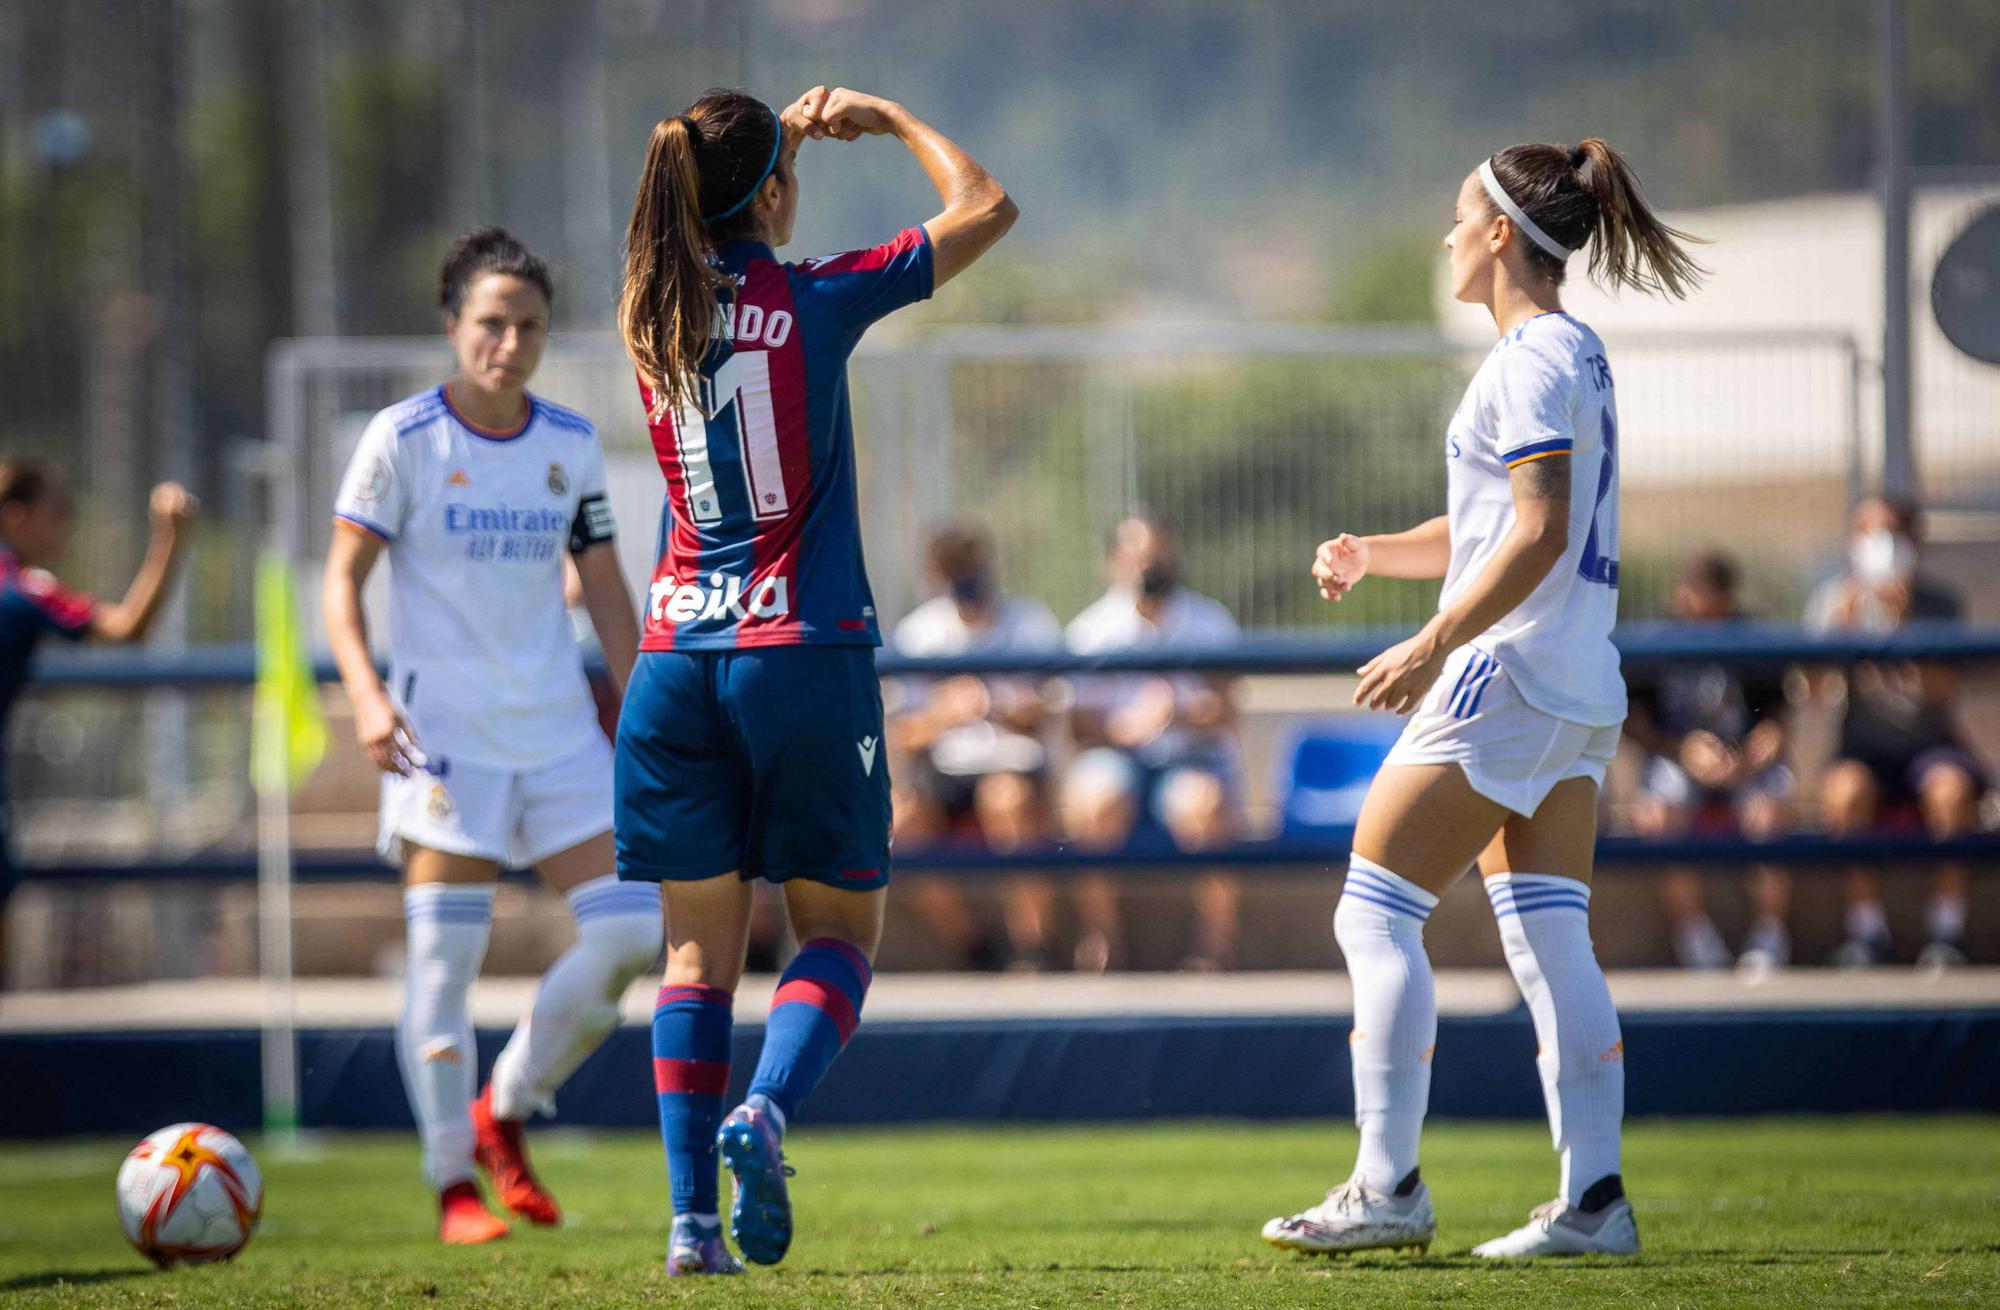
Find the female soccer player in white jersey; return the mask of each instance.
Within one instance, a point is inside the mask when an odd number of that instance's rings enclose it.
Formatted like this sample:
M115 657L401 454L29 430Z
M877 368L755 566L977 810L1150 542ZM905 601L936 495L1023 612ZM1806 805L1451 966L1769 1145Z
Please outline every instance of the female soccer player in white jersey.
M1352 981L1355 1020L1350 1039L1360 1149L1353 1176L1317 1206L1264 1227L1267 1242L1312 1253L1429 1245L1436 1223L1417 1160L1436 1034L1436 1010L1422 927L1439 897L1476 861L1497 919L1507 960L1532 1014L1549 1117L1561 1162L1560 1196L1534 1211L1527 1226L1473 1249L1489 1257L1637 1251L1637 1232L1619 1175L1624 1046L1587 926L1597 795L1627 708L1612 633L1618 585L1618 434L1610 367L1596 333L1561 310L1567 257L1589 245L1591 273L1606 282L1680 297L1702 272L1647 206L1630 166L1600 139L1577 145L1519 144L1490 157L1463 181L1448 237L1453 296L1488 308L1501 338L1478 371L1444 435L1449 513L1401 533L1364 537L1343 534L1319 546L1313 570L1324 598L1336 602L1367 575L1445 579L1439 610L1420 632L1363 665L1356 703L1413 716L1368 792L1334 926Z
M654 128L628 231L620 326L638 376L667 490L661 549L617 744L617 840L619 876L664 887L671 941L654 1020L655 1083L675 1209L666 1267L671 1275L737 1272L718 1218L718 1149L736 1177L731 1233L752 1262L775 1264L791 1242L792 1218L780 1145L785 1126L854 1031L868 989L889 876L890 791L873 649L881 640L863 563L845 368L847 356L872 322L930 294L981 256L1009 227L1016 212L1004 189L966 153L900 105L849 90L814 88L781 114L742 92L712 91ZM792 161L803 139L852 141L862 136L891 135L912 153L943 201L942 213L878 246L798 263L779 263L773 250L789 241L801 191ZM733 994L743 969L754 879L780 882L800 949L781 977L745 1102L723 1117L731 1060Z
M425 1178L440 1194L442 1240L476 1244L506 1235L508 1225L485 1210L472 1176L475 1161L489 1172L505 1206L537 1225L559 1222L558 1208L528 1168L520 1126L536 1109L552 1114L554 1092L616 1024L619 995L658 958L663 933L657 889L617 881L612 837L612 759L564 608L564 554L572 559L616 689L625 686L637 646L637 614L616 560L601 451L590 420L526 391L547 340L553 287L545 264L504 231L486 227L457 240L442 268L440 304L459 370L451 380L381 411L366 428L339 491L324 587L325 621L365 750L382 773L381 851L404 865L409 973L396 1047L423 1144ZM578 941L550 970L475 1102L477 1057L466 999L486 949L497 870L530 865L570 903ZM383 684L369 650L360 596L368 574L385 553L390 562L390 680Z

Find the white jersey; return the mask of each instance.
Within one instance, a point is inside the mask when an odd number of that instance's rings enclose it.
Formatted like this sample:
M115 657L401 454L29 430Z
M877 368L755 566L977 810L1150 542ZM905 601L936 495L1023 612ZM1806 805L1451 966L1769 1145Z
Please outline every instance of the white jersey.
M1157 624L1139 612L1137 591L1116 585L1072 620L1065 631L1069 651L1083 655L1145 649L1164 645L1189 648L1229 646L1237 640L1241 629L1223 604L1181 586L1165 599ZM1172 686L1178 706L1182 709L1214 681L1209 674L1116 673L1082 675L1075 680L1077 705L1109 716L1135 703L1145 695L1149 685L1163 678ZM1203 752L1234 759L1238 748L1231 729L1198 730L1176 724L1137 752L1151 764Z
M952 596L937 596L917 607L894 627L891 647L899 654L914 657L947 657L971 654L1030 655L1061 650L1063 630L1050 610L1040 602L1026 597L1001 596L994 606L991 623L978 629L968 626ZM992 705L992 718L949 728L940 733L929 749L935 768L948 775L969 776L1002 771L1029 772L1040 766L1045 755L1040 743L1004 729L993 720L1040 698L1036 679L1030 676L990 676L983 679ZM935 682L913 678L902 690L902 713L927 705Z
M937 596L919 606L895 625L891 644L897 653L913 657L947 657L968 654L1025 654L1050 652L1061 648L1063 631L1052 613L1041 602L1019 596L1003 596L997 601L990 625L975 629L966 624L956 603L950 596Z
M1448 507L1451 556L1440 605L1455 601L1484 568L1515 522L1509 470L1536 459L1567 455L1571 503L1567 550L1528 599L1473 640L1472 645L1496 659L1530 706L1555 717L1594 727L1621 723L1626 715L1626 694L1611 633L1616 618L1618 575L1617 423L1611 374L1602 342L1590 328L1563 313L1544 313L1528 320L1501 339L1476 373L1447 430Z
M538 768L576 753L601 732L563 597L563 553L612 538L602 454L592 422L573 411L530 396L527 422L513 434L491 434L467 424L438 386L381 411L368 424L342 481L334 514L389 542L391 693L409 718L424 752L433 762L455 760L519 770Z

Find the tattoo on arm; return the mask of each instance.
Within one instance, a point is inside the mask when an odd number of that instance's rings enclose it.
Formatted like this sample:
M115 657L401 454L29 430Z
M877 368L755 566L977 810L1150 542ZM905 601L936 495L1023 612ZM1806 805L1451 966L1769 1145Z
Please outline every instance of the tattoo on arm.
M1543 456L1515 468L1514 486L1524 499L1552 502L1551 509L1566 517L1571 495L1572 462L1568 455Z

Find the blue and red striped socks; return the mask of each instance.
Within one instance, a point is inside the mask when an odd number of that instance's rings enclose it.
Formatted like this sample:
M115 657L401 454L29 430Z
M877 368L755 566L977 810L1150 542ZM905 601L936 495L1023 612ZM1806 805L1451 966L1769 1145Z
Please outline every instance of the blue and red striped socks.
M652 1024L655 1084L674 1213L713 1216L718 1213L718 1164L716 1142L730 1072L733 994L703 984L667 984L659 992Z
M750 1096L762 1096L778 1110L780 1126L789 1121L801 1101L814 1090L857 1026L873 971L865 955L852 944L832 938L817 938L805 943L786 969L774 995L761 1056L750 1086Z

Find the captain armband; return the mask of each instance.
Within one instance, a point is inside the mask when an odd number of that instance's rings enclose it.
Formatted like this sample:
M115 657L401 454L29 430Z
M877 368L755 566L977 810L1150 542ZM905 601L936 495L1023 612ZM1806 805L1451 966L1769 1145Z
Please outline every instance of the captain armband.
M583 497L572 521L569 549L572 554L580 554L591 546L610 541L615 537L615 527L612 512L604 493Z

